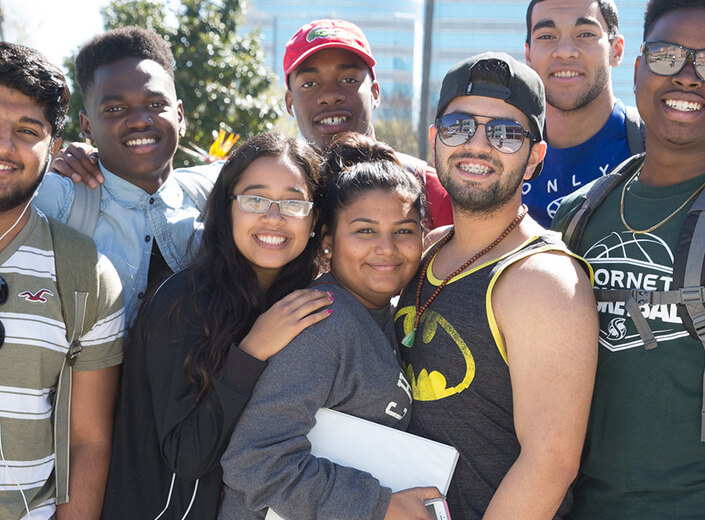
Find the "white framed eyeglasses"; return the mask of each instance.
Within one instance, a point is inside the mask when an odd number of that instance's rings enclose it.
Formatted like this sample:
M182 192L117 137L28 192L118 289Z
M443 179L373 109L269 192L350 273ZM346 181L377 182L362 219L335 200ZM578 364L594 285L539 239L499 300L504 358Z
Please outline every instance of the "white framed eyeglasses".
M273 200L257 195L231 195L228 199L236 200L240 209L247 212L264 214L268 212L272 203L278 204L281 215L302 218L308 216L310 213L314 203L310 201L298 200Z

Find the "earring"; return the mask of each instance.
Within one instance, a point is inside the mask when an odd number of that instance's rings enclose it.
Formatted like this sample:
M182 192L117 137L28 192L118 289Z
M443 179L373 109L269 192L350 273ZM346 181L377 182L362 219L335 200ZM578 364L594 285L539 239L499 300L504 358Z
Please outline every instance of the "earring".
M636 92L636 85L633 85L633 92Z
M311 239L312 238L315 237L315 231L312 231L310 234Z
M330 255L331 251L329 248L324 248L323 252L325 256L326 255Z

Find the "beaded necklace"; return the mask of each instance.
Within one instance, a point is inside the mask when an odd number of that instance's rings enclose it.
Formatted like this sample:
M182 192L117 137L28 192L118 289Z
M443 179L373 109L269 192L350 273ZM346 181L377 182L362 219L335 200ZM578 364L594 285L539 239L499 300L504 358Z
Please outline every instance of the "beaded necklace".
M415 298L415 305L416 315L413 328L401 341L402 345L411 348L415 340L415 334L423 314L451 279L458 275L474 262L499 244L522 220L526 215L528 210L526 206L522 204L520 213L498 237L489 245L479 252L474 255L468 260L445 278L426 302L420 307L421 290L428 268L431 261L445 244L451 239L454 234L454 227L447 233L436 246L432 253L428 255L420 275Z

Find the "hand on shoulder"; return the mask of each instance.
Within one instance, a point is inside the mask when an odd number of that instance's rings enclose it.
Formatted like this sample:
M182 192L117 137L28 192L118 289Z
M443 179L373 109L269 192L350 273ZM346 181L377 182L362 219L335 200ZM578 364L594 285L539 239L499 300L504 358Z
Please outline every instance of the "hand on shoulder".
M70 178L75 182L84 182L92 188L96 188L100 184L104 182L104 178L98 164L98 150L88 144L79 142L73 142L64 149L59 151L53 160L51 165L51 169L62 176Z
M288 345L299 333L309 326L321 321L331 314L331 309L318 310L329 305L333 300L330 293L313 289L302 289L293 292L277 302L269 309L258 317L250 331L240 343L239 348L256 358L265 361Z

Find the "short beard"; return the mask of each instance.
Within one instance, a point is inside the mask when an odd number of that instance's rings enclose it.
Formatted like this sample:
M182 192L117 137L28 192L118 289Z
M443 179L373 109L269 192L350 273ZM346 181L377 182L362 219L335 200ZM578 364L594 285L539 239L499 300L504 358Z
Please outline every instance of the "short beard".
M452 178L448 171L451 160L461 157L460 155L450 157L446 164L438 166L438 176L442 185L446 190L452 202L453 208L463 213L482 214L489 214L506 205L516 194L523 181L524 174L529 158L519 167L512 171L504 171L503 166L487 156L474 156L492 163L495 167L496 173L504 177L490 185L484 192L471 189L477 183L470 181L461 184ZM468 157L468 153L462 155Z
M42 181L51 157L48 157L41 170L41 173L35 182L24 190L21 186L14 189L3 195L0 195L0 212L7 212L25 204L31 199Z
M602 67L597 72L595 80L592 84L588 85L587 89L578 96L573 103L568 103L562 104L559 100L555 98L546 90L546 103L559 110L566 112L579 110L587 106L599 96L609 85L609 76L606 68Z

